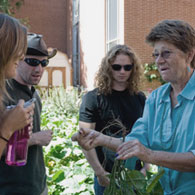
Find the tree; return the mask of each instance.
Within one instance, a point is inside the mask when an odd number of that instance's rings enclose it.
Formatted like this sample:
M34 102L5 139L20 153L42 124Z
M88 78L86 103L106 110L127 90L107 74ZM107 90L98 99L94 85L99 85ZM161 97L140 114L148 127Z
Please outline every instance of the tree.
M18 10L21 6L22 4L23 6L24 0L0 0L0 12L2 12L12 16L15 14L16 10Z

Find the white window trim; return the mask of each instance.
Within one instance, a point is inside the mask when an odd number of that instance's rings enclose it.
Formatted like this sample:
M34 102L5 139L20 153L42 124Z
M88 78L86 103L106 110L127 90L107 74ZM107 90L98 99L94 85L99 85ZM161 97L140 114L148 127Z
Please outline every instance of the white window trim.
M117 0L117 18L118 22L117 31L117 38L111 40L107 40L107 39L109 32L109 25L107 25L108 24L109 10L107 7L107 2L106 0L106 53L109 49L107 48L109 48L109 44L115 41L117 41L117 44L124 44L124 0Z

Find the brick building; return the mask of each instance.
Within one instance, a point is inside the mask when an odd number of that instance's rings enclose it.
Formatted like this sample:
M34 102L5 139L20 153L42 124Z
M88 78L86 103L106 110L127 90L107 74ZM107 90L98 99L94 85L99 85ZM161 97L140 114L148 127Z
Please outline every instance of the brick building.
M24 3L21 7L16 13L16 17L25 19L28 23L28 28L30 32L34 32L39 33L44 35L44 38L47 43L48 46L58 48L58 50L67 54L69 58L72 58L72 1L70 0L56 0L58 1L50 0L24 0Z
M36 32L34 33L42 34L46 42L48 47L58 48L58 55L51 59L49 65L44 73L43 77L40 83L42 87L43 86L55 86L55 83L60 83L66 86L72 85L72 72L71 68L72 52L72 0L56 0L58 1L51 0L23 0L24 3L16 13L15 17L20 18L28 23L27 24L29 32ZM61 74L58 73L61 72Z
M140 57L143 64L153 62L151 55L152 51L152 47L151 47L145 43L145 37L149 32L152 27L160 21L166 19L180 19L188 22L195 27L195 0L98 0L98 4L95 4L96 0L86 0L84 1L80 0L80 22L81 30L80 28L81 48L83 53L82 57L86 68L87 66L87 73L80 75L89 75L81 79L87 80L88 87L92 87L91 81L101 61L101 59L107 51L109 47L117 43L126 44L132 47ZM145 79L143 82L143 89L150 88L156 88L160 83L148 83ZM98 55L102 57L97 58Z
M195 0L124 0L125 17L124 22L125 23L124 28L125 26L124 33L124 42L129 45L132 45L138 53L141 58L143 63L148 63L152 61L151 55L152 51L151 47L145 43L145 37L148 33L152 27L160 21L166 19L177 19L184 20L191 24L195 28Z
M24 0L24 4L16 15L18 17L28 17L31 31L43 34L49 46L58 48L62 52L66 53L68 57L72 62L74 73L73 77L76 85L83 85L84 87L93 88L93 78L104 55L111 46L117 43L131 45L140 57L143 64L152 62L151 54L153 49L145 43L145 37L153 26L160 21L164 19L180 19L188 22L195 27L195 0L110 0L41 0ZM77 28L73 28L75 24L77 24ZM75 32L77 37L75 38L73 32ZM75 51L79 51L79 53L75 53ZM74 56L76 57L74 61Z

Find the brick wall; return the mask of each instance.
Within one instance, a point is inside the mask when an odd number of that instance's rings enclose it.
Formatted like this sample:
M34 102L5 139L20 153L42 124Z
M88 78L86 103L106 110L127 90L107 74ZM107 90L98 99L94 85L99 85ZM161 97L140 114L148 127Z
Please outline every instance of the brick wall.
M124 40L125 44L132 46L141 59L142 63L151 63L153 60L151 56L152 51L152 47L145 43L145 36L149 33L151 28L156 25L160 21L166 19L177 19L184 20L191 24L195 28L195 0L124 0L124 6L125 10L124 19ZM143 77L141 89L145 91L149 89L153 89L157 88L161 83L157 81L149 82Z
M70 0L24 0L24 3L16 14L17 19L18 18L26 18L29 22L29 31L32 32L43 34L46 42L49 47L55 47L59 50L67 54L67 55L71 60L72 54L72 1Z
M195 0L125 0L125 17L124 21L125 35L124 42L129 45L133 47L140 57L143 63L150 63L152 60L151 56L152 50L150 46L145 43L145 36L149 33L150 29L154 26L160 21L166 19L179 19L184 20L191 24L195 28Z

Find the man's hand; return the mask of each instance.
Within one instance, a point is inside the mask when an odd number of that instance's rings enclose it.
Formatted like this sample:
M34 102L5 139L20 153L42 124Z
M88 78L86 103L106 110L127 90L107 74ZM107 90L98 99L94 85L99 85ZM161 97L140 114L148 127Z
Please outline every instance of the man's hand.
M50 142L52 138L53 131L51 130L43 130L45 131L35 132L37 133L32 133L29 140L29 146L34 145L47 146Z
M110 180L108 176L109 173L105 171L104 173L100 175L96 175L97 177L98 183L102 186L106 187L109 186L110 182Z

